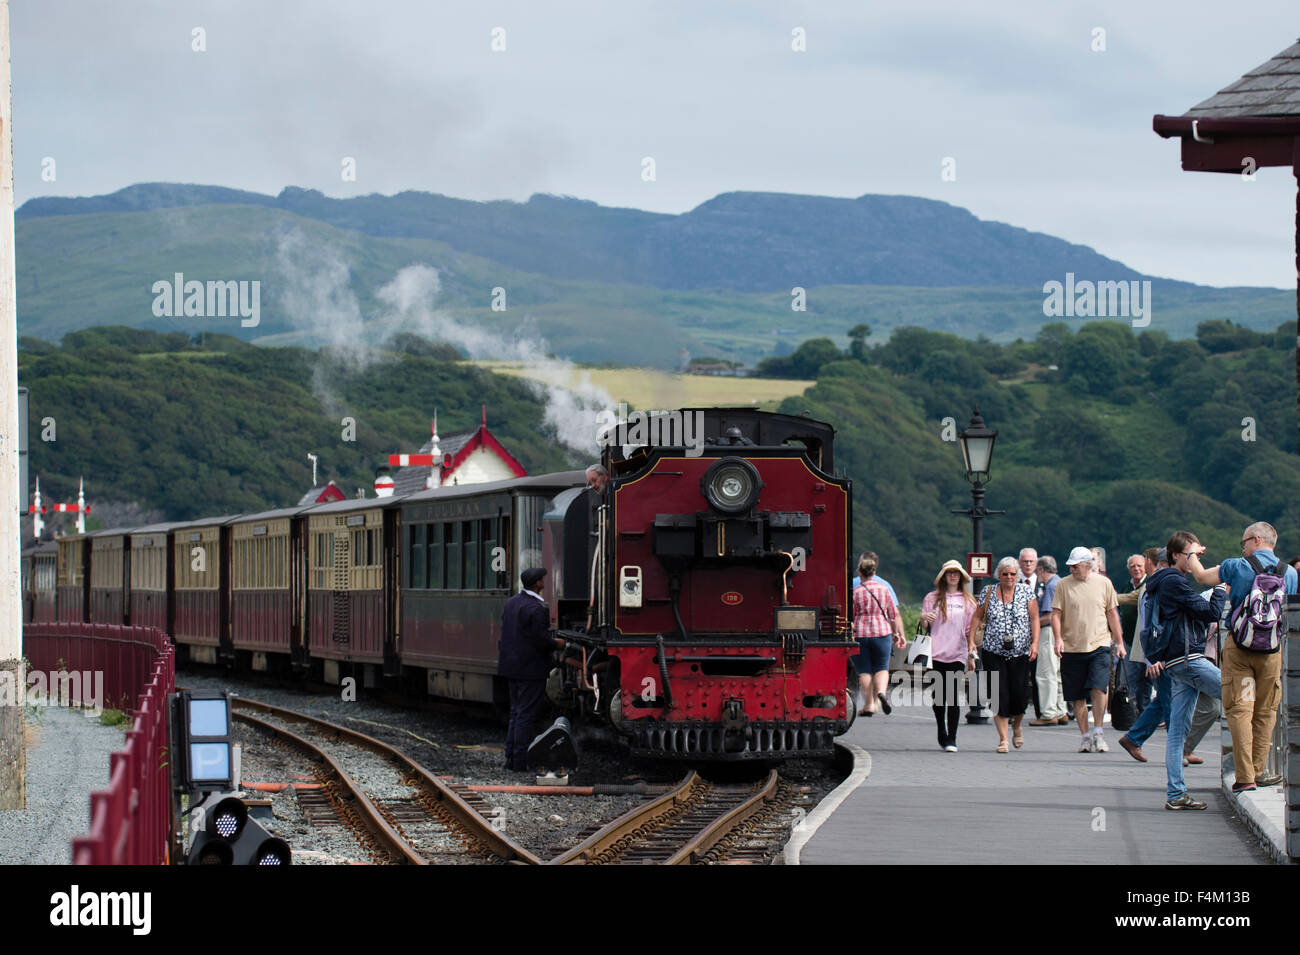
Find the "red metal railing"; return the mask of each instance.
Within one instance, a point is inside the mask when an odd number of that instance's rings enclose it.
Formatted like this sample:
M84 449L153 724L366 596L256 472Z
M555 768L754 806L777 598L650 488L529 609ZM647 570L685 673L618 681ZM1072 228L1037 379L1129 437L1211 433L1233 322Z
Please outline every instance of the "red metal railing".
M106 707L119 708L133 715L133 725L127 733L125 748L111 755L108 789L91 793L90 834L73 840L74 864L113 865L165 865L171 819L167 699L175 688L174 649L166 633L155 628L127 627L66 621L25 625L23 649L31 670L54 674L60 671L102 673L104 701L78 700L84 703L99 702Z

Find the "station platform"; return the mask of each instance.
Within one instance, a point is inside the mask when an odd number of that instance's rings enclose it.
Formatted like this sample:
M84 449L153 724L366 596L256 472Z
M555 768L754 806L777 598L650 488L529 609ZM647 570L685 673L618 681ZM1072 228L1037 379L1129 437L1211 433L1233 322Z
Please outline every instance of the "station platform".
M1109 753L1078 753L1079 734L1076 726L1031 727L1024 723L1024 748L996 754L998 738L992 723L960 726L955 754L938 748L933 712L925 706L895 705L892 714L858 719L842 740L868 752L869 774L827 814L811 815L796 857L785 860L802 864L964 864L1097 865L1268 864L1272 861L1252 832L1234 814L1233 800L1221 788L1218 732L1211 730L1197 752L1206 763L1184 768L1190 794L1209 805L1205 811L1165 810L1164 730L1159 731L1142 747L1150 762L1138 763L1117 745L1121 733L1107 727L1104 734Z

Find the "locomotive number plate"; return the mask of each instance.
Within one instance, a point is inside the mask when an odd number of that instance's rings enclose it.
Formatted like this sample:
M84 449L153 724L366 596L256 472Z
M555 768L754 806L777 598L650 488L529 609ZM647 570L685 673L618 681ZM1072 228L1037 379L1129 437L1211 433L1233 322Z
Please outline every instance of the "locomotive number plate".
M732 606L740 604L743 600L743 595L735 591L728 591L721 595L722 602L727 605Z

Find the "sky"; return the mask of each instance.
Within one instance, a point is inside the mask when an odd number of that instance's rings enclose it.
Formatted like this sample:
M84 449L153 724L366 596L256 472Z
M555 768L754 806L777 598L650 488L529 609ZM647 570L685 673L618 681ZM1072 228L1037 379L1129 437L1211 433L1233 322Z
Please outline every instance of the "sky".
M896 4L826 0L651 0L642 3L469 0L121 0L11 0L15 186L18 203L38 195L93 196L145 181L196 182L274 194L290 184L338 196L423 190L469 199L516 199L542 191L660 212L682 213L725 191L756 190L852 197L867 193L919 195L969 208L975 215L1086 244L1147 274L1213 285L1295 286L1295 181L1288 168L1262 169L1256 177L1182 172L1178 144L1151 132L1153 114L1180 114L1297 40L1300 18L1295 0L1262 0L1246 8L1194 0L1124 0L1120 2L917 0Z

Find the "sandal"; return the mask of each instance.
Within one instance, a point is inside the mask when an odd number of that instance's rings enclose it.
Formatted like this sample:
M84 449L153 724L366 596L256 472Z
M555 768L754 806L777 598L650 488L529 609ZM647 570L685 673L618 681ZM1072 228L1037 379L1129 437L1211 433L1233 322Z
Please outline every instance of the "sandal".
M1018 749L1022 747L1023 743L1023 737L1022 733L1018 732L1013 735L1013 743L1014 747Z
M1009 749L1008 744L1006 740L1001 740L997 747L996 752L1001 753L1008 753Z

